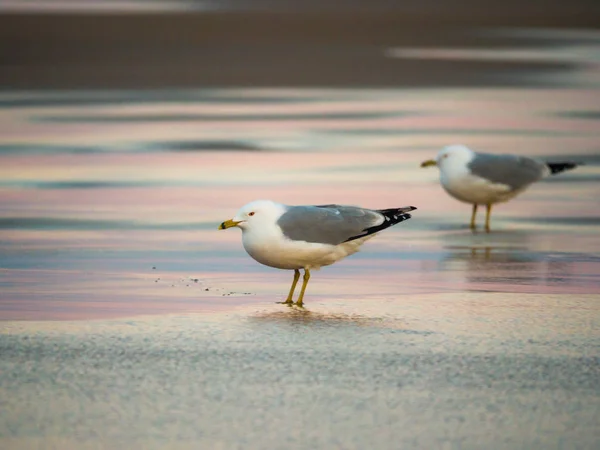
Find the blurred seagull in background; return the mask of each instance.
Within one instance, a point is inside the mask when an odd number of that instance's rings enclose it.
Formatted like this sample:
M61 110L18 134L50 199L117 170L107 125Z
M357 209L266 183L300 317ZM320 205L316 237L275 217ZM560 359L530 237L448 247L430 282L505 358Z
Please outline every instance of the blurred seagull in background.
M463 145L451 145L442 149L434 160L424 161L420 167L438 166L440 173L440 182L448 194L460 201L473 205L470 227L474 231L477 209L479 204L486 205L486 212L485 231L490 232L490 220L492 205L496 203L508 201L525 190L533 183L551 175L575 168L578 164L571 162L546 162L527 157L507 154L499 155L475 152Z

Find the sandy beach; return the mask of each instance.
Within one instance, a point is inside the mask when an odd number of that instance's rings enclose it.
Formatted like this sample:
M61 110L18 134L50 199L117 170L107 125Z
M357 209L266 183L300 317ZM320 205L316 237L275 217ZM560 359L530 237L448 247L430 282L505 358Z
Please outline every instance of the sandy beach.
M147 14L8 13L0 15L0 315L0 448L5 449L508 449L597 449L600 438L600 211L598 207L600 45L595 2L579 2L542 8L506 2L491 14L464 2L429 15L426 3L398 8L383 0L365 8L316 10L311 2L302 12L224 11ZM302 310L275 304L285 298L293 274L258 265L243 251L239 230L218 231L216 227L248 202L262 197L288 204L351 204L374 208L417 206L412 219L380 234L350 258L313 273ZM495 207L491 234L467 229L470 207L447 196L439 185L437 170L420 169L419 164L453 142L484 151L580 162L581 167L537 183L514 201Z
M312 302L309 311L292 310L268 303L258 303L223 313L165 316L104 321L52 322L14 322L1 324L3 418L0 428L4 448L109 448L120 445L130 448L436 448L495 448L502 449L595 448L598 438L599 383L598 295L569 295L483 293L382 296L361 303L334 299Z

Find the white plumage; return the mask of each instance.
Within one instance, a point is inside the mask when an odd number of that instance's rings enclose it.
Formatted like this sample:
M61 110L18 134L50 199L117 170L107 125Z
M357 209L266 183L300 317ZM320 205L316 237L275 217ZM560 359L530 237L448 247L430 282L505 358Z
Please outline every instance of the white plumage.
M311 206L289 206L266 200L258 200L250 203L241 208L233 219L223 222L219 228L224 229L236 226L242 229L242 242L247 253L258 262L271 267L295 271L294 282L285 303L291 304L294 289L301 269L305 270L304 282L297 305L302 305L304 291L310 275L310 270L330 265L358 251L361 245L380 231L410 218L408 212L417 208L410 207L381 210L373 210L350 206L331 205Z

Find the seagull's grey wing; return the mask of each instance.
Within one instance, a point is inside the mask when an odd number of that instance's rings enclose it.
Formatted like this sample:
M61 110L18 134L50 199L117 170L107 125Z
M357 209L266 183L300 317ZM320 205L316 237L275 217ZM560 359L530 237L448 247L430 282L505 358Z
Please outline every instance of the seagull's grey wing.
M513 190L522 188L542 178L547 173L548 169L544 163L531 158L513 155L498 155L477 153L468 165L469 170L474 174L491 182L507 185Z
M396 224L411 217L407 212L417 208L411 207L377 211L351 206L329 205L319 206L292 206L280 217L277 223L286 237L292 240L296 240L317 243L336 245L374 233Z
M380 225L385 220L383 216L377 212L356 207L335 205L325 205L321 206L292 206L281 216L277 222L285 236L292 240L326 244L337 245L362 232L369 227Z

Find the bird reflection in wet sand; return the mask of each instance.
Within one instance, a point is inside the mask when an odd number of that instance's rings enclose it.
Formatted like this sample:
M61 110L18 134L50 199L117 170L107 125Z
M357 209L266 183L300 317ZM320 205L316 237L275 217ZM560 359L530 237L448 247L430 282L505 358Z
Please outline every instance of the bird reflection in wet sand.
M383 315L375 317L370 317L360 314L347 314L310 311L302 308L300 309L291 309L283 311L271 311L257 314L249 318L250 321L257 322L267 322L287 326L305 326L317 328L334 327L346 327L350 326L359 327L378 328L400 330L407 333L414 334L431 334L432 332L425 330L415 330L407 328L407 323L396 316L389 316Z
M522 156L505 154L499 155L475 152L463 145L452 145L444 148L439 152L435 160L427 160L422 163L420 167L438 166L440 173L440 182L448 194L460 201L473 205L470 226L472 230L476 229L476 217L478 205L486 205L486 211L485 230L489 233L492 204L508 201L524 191L533 183L549 176L575 168L578 164L571 162L546 162Z
M241 208L233 219L227 220L220 225L219 230L234 227L242 228L242 239L244 248L251 257L261 264L280 269L294 270L294 278L287 298L282 304L293 305L293 295L300 276L300 269L304 269L303 283L296 305L302 308L304 295L310 276L310 270L329 265L357 252L362 244L381 231L411 218L409 212L417 209L413 206L381 210L373 210L352 206L330 205L306 206L289 206L266 200L258 200L250 203Z
M444 260L479 261L483 262L504 263L509 263L530 262L535 260L535 258L527 255L527 249L520 247L504 247L498 246L487 245L483 246L446 246L445 248L448 252L447 256Z
M253 316L254 320L278 322L288 324L299 324L320 326L325 325L338 325L351 324L360 326L371 324L377 320L359 315L350 315L335 313L322 313L311 311L304 309L292 309L288 311L277 311L260 314Z
M465 281L475 284L486 283L484 284L497 283L505 286L516 285L536 285L561 284L569 277L561 276L561 272L568 271L568 265L560 261L550 260L525 248L517 247L487 246L447 246L448 253L440 262L440 268L444 271L460 272L465 274Z

